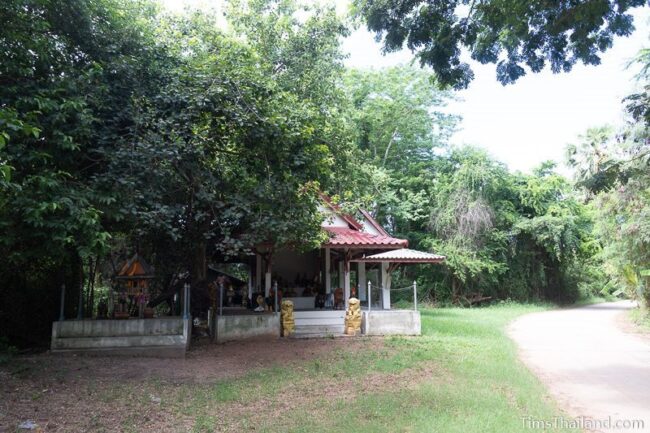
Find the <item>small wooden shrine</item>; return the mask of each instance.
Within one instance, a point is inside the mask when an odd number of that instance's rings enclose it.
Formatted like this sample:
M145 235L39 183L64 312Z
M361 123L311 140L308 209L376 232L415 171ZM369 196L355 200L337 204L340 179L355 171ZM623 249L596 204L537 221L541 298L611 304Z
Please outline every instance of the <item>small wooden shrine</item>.
M137 295L143 292L147 293L149 286L149 281L154 278L153 268L141 257L136 253L131 259L126 261L117 274L116 279L120 284L121 288L125 289L128 295Z
M117 319L127 319L133 316L138 316L141 318L149 318L153 317L153 309L146 307L149 300L149 288L150 282L154 277L153 268L141 257L136 253L132 258L124 263L118 272L115 278L118 284L118 297L113 309L113 317Z

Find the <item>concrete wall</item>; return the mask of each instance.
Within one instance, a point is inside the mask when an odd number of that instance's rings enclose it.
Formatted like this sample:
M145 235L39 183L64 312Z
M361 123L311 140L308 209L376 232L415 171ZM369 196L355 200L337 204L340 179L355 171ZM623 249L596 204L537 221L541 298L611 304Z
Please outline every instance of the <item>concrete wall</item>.
M108 320L79 320L59 321L53 323L51 348L52 352L67 352L115 355L161 356L167 357L184 356L186 351L189 347L191 335L191 319L185 320L179 317L167 317L151 319Z
M377 311L364 311L362 315L362 334L369 335L421 335L421 320L419 311L409 310L379 310Z
M248 315L233 315L217 316L217 336L216 341L220 343L228 341L239 340L248 338L265 336L272 337L280 337L280 314L264 314L252 315Z

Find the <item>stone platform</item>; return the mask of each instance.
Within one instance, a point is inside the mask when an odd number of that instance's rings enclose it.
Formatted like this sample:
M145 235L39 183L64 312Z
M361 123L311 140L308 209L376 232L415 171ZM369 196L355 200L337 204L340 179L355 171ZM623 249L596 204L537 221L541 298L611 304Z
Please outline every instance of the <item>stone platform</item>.
M180 317L163 317L164 318L116 320L70 320L54 322L52 328L51 350L55 353L77 353L103 355L123 355L165 357L183 357L189 347L191 335L191 319L184 319Z

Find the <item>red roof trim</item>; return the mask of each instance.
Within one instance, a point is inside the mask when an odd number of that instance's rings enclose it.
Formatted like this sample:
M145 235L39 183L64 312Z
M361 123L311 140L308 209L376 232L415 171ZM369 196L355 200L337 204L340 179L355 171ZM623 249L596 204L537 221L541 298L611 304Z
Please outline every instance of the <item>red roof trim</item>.
M354 247L389 248L403 248L408 246L408 241L404 239L400 239L381 235L375 235L365 232L353 229L341 227L327 227L323 228L332 236L329 241L324 244L324 246L335 247Z
M332 202L330 197L325 194L321 192L320 196L325 203L338 215L342 218L353 228L360 230L363 228L363 225L360 223L350 215L342 212L339 206Z

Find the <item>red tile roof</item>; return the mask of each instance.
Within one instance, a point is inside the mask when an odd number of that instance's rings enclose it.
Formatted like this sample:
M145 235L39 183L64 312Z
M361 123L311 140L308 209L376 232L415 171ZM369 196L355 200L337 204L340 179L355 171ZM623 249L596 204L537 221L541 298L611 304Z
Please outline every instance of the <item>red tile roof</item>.
M358 246L384 248L402 248L408 246L408 241L404 239L400 239L381 235L375 235L350 228L340 227L323 227L331 236L328 242L325 243L324 246L337 247L353 247Z

